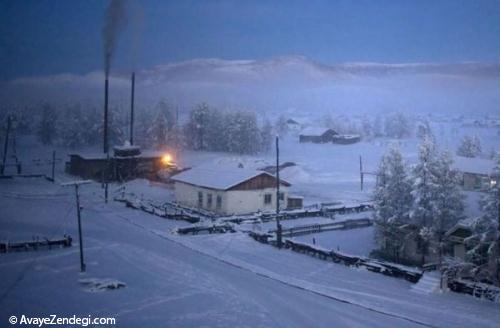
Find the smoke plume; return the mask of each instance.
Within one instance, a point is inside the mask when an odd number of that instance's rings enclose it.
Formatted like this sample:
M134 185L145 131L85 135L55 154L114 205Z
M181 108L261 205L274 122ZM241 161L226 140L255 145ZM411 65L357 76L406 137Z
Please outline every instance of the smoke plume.
M108 77L110 68L113 55L119 35L127 24L125 2L124 0L111 0L110 4L106 11L104 25L102 31L103 42L104 52L104 61L106 77L107 75Z

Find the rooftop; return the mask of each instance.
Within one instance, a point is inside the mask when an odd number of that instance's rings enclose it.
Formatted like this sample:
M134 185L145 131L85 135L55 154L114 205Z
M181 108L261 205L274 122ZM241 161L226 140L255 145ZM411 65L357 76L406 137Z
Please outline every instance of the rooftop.
M480 158L471 158L456 156L454 159L453 168L461 172L486 175L490 175L494 171L495 163L493 160L484 159Z
M309 136L320 136L332 129L327 128L317 127L309 127L307 128L306 128L300 132L300 135Z
M228 166L226 165L215 165L204 165L193 168L175 175L171 178L172 180L198 186L220 190L227 190L241 183L261 175L266 175L274 178L274 175L263 171L252 169ZM289 186L289 183L280 179L282 185Z

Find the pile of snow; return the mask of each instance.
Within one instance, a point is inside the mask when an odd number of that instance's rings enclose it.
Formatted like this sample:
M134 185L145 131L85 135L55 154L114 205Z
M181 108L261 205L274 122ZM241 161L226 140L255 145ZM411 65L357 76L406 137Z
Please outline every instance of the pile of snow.
M88 278L86 279L80 279L79 282L84 286L86 291L93 292L98 292L123 288L127 285L120 281L114 279L108 278L98 279L100 278Z

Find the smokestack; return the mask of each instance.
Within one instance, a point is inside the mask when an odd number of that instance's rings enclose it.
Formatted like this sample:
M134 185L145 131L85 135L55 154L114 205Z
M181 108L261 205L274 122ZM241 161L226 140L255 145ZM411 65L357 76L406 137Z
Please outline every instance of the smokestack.
M135 72L132 72L131 83L131 103L130 122L130 145L133 145L134 129L134 106L135 86Z
M108 153L108 86L109 82L108 81L111 64L118 37L126 24L125 0L112 0L106 10L104 25L102 30L104 57L105 85L104 121L104 131L103 135L104 139L103 145L104 153Z
M106 72L105 81L105 90L104 111L104 122L103 145L104 153L108 153L108 90L109 84L108 79L108 75Z

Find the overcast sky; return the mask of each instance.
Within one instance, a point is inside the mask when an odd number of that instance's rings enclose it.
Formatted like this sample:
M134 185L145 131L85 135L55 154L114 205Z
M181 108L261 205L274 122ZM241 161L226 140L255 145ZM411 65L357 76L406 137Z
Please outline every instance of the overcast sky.
M332 1L184 1L148 0L129 4L133 12L142 12L143 17L141 43L137 64L138 68L149 68L159 64L196 58L255 59L291 55L302 55L324 63L369 61L380 62L448 62L469 61L500 62L500 1L423 0L417 1ZM85 73L103 68L101 31L104 12L109 1L95 0L0 0L0 79L61 73ZM127 44L131 34L129 29L121 38L113 69L126 70L130 65L130 52Z

